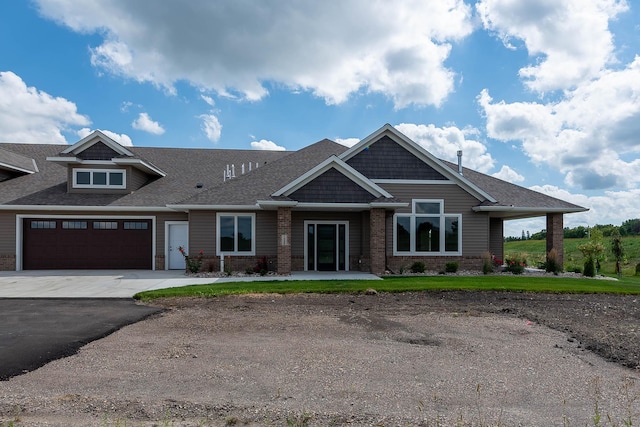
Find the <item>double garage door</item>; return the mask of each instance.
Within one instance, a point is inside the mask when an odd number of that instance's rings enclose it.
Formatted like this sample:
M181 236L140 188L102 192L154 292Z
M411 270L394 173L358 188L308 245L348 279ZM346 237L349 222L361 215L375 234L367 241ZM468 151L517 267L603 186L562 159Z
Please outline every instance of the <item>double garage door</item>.
M25 218L23 222L23 269L29 270L40 269L152 269L152 224L150 219L45 219Z

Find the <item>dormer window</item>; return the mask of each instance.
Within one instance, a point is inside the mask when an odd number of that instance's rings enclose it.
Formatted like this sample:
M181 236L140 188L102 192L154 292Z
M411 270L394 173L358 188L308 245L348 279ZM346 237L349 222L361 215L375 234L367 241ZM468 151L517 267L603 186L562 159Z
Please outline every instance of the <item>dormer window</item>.
M107 189L126 189L126 170L122 169L97 169L75 168L73 170L73 188L84 188Z

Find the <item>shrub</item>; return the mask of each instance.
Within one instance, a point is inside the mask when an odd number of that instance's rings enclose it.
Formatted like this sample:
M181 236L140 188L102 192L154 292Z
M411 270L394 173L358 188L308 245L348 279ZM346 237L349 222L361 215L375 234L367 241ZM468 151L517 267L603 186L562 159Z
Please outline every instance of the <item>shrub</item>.
M506 258L506 266L505 271L511 272L513 274L521 274L524 272L526 265L526 256L523 254L513 254Z
M445 265L445 272L450 273L456 273L459 267L459 265L458 263L454 261L455 262L447 262Z
M556 275L561 271L561 267L559 262L557 250L554 248L548 253L545 265L545 270Z
M196 273L199 271L202 264L202 261L204 254L203 250L200 250L198 256L194 257L189 256L186 251L182 246L179 246L178 249L183 256L185 260L185 265L187 270L192 273Z
M583 275L589 277L595 277L596 272L595 271L595 262L593 258L589 258L585 261L584 266L584 270Z
M268 270L268 265L266 256L263 256L263 257L259 259L255 267L254 268L254 272L257 273L262 274L260 275L264 276Z
M635 268L635 275L640 276L640 263L638 263Z
M483 260L482 272L486 275L493 272L493 264L492 260L493 258L489 251L485 251L482 256Z
M413 263L410 268L412 273L424 273L425 269L425 263L420 261L417 261Z

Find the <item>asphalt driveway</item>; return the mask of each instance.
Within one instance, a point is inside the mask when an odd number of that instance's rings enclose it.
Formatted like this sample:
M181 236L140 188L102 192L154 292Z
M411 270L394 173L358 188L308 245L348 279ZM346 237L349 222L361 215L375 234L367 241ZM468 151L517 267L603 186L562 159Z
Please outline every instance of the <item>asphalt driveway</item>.
M135 323L161 311L160 309L136 304L133 299L32 299L13 298L0 300L0 380L6 380L12 377L38 368L53 360L72 355L85 344L108 335L127 325Z

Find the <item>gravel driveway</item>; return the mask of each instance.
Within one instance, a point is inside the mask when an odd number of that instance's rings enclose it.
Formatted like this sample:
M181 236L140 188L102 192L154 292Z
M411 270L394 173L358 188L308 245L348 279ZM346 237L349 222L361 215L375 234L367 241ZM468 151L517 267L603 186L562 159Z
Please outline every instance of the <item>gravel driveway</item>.
M383 426L481 426L589 426L598 412L620 425L630 416L634 425L640 421L640 335L640 305L634 296L528 294L524 293L423 292L419 293L364 295L261 295L198 299L174 299L155 302L170 310L87 345L76 354L0 384L0 426L11 422L16 426L218 426L237 425L260 426L316 425Z

